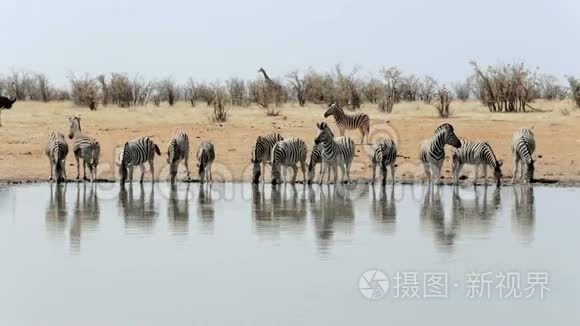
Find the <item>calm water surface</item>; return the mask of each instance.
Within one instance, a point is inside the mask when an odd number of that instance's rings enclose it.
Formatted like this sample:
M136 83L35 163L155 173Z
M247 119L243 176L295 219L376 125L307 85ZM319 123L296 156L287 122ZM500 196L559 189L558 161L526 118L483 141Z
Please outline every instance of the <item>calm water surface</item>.
M580 189L540 187L460 187L441 187L430 191L423 186L401 185L382 187L358 186L347 189L331 186L253 186L245 184L181 185L174 187L164 183L127 186L123 189L111 184L30 185L0 188L0 325L32 324L53 325L91 324L140 325L219 324L268 325L383 325L394 322L402 324L495 325L576 325L580 318L580 253ZM524 291L530 271L548 274L549 290L542 300L537 293L530 298L504 298L499 295L499 272L521 275L519 290ZM358 288L361 275L372 268L384 272L391 282L383 299L368 300ZM447 298L426 298L424 277L433 273L446 276ZM484 274L478 280L488 280L490 297L473 298L473 277ZM405 293L420 297L401 298Z

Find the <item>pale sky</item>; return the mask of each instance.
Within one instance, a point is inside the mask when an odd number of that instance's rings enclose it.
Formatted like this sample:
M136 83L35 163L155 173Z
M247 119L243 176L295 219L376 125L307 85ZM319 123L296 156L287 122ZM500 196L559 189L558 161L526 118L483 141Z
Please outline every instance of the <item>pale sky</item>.
M88 1L72 0L5 0L0 3L2 42L0 49L0 73L4 74L12 69L45 72L55 84L64 84L69 73L127 72L149 78L171 77L180 82L190 77L208 81L223 80L233 76L253 78L261 65L274 77L280 77L291 70L311 67L324 72L340 62L347 71L354 66L361 66L361 75L377 74L381 67L397 65L407 72L431 75L445 83L463 79L470 71L467 61L475 59L482 65L524 59L528 64L561 77L566 74L580 75L580 0L527 1L513 0L442 0L358 1L338 0L326 1L304 0L283 1L242 0L185 1L113 0Z

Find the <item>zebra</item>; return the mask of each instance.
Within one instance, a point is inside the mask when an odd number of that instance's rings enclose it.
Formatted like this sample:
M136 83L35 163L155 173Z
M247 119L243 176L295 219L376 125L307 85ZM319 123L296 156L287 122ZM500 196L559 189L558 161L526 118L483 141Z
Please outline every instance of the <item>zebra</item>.
M487 142L475 140L460 139L461 143L461 147L453 150L452 160L453 182L458 185L459 175L462 169L465 164L475 165L475 176L473 182L475 185L478 178L479 166L483 164L484 182L485 184L487 181L487 166L489 165L494 171L494 176L496 181L496 185L500 187L502 174L501 167L503 163L502 161L497 159L491 147Z
M294 173L292 183L295 183L297 174L297 164L300 163L303 176L303 182L306 182L305 172L306 162L306 158L308 150L306 143L301 138L291 138L277 142L272 149L271 153L272 171L272 184L275 184L283 182L281 175L281 167L284 167L284 176L287 177L287 167L291 167Z
M312 149L308 166L307 168L308 172L308 183L311 184L315 178L315 170L316 164L322 163L322 149L323 145L321 144L315 145L317 144L315 144ZM322 166L321 164L320 173L321 174L322 172ZM328 177L329 178L330 177L330 173L329 172Z
M55 180L54 178L55 176L57 182L65 181L67 177L66 176L66 167L65 163L66 157L68 153L68 145L63 134L57 131L53 131L49 136L46 147L45 153L49 160L50 164L50 181Z
M330 165L335 171L334 179L335 185L338 180L337 170L337 166L340 167L342 174L342 181L345 182L345 173L347 177L347 182L350 182L350 170L354 155L355 145L351 138L346 136L334 138L332 132L326 123L322 122L323 123L317 123L318 134L314 141L316 145L321 144L323 145L322 152L322 163L323 167L320 178L320 182L322 184L323 176Z
M80 177L80 168L79 159L83 159L83 179L87 181L86 174L86 168L88 164L92 182L95 182L97 175L97 169L100 153L100 144L95 138L82 134L81 127L81 120L80 116L73 116L68 118L70 124L68 138L73 140L73 153L74 153L77 166L77 181Z
M358 113L354 115L347 115L336 103L332 103L324 114L325 118L332 115L333 116L339 130L341 136L344 136L345 129L359 129L362 135L361 144L364 144L365 136L368 144L369 131L370 129L370 120L368 115L364 113Z
M280 134L276 133L272 133L265 136L258 136L252 148L251 157L251 162L253 165L253 183L258 183L261 175L264 181L265 179L265 170L266 164L271 162L271 150L275 143L284 139Z
M446 144L457 148L461 148L461 143L457 136L455 135L453 125L445 123L435 129L432 138L426 140L421 144L419 156L424 168L430 184L436 179L439 183L440 172L444 161L445 155L444 147Z
M376 166L379 165L381 170L382 179L382 183L385 184L386 182L387 166L390 166L391 175L392 183L395 184L394 174L395 176L395 164L397 156L397 149L396 145L392 139L388 138L381 138L375 144L369 154L373 173L371 182L373 185L376 177Z
M215 158L215 154L214 145L209 141L204 140L200 145L197 154L197 164L199 168L199 174L200 182L204 183L204 180L208 180L209 182L213 181L211 167Z
M531 129L524 128L516 130L513 136L512 146L513 162L513 170L512 183L514 183L518 172L518 167L520 170L520 179L525 183L530 183L533 181L534 171L534 165L535 161L532 156L535 150L535 142L534 135Z
M179 162L184 159L184 164L186 168L187 177L188 181L190 179L189 162L188 164L189 156L189 139L187 134L182 131L177 130L170 141L168 146L167 157L167 162L170 166L170 173L171 183L174 183L177 174Z
M129 174L129 182L132 182L133 174L133 169L135 166L139 166L141 171L140 183L143 183L145 171L144 165L147 161L149 164L153 183L155 181L154 162L155 154L161 155L159 147L148 137L144 137L137 139L125 143L122 151L120 155L122 156L119 171L121 178L119 183L124 184L127 178L127 171Z

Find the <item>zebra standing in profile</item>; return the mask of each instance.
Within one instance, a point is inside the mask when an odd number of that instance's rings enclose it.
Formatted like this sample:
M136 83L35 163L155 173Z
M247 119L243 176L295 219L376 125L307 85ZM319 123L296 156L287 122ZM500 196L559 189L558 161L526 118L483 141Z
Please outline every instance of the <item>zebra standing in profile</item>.
M497 159L490 145L486 142L482 141L461 139L461 147L453 150L452 163L453 161L453 182L458 185L459 176L464 164L475 165L475 176L473 182L475 185L478 178L479 166L483 164L484 180L484 185L487 181L487 166L493 168L497 187L501 184L502 173L501 168L503 162Z
M133 174L133 169L135 166L139 166L141 171L140 183L143 183L143 180L145 172L144 164L148 161L152 178L152 182L155 182L154 163L155 154L161 155L159 147L148 137L145 137L137 139L125 143L121 153L120 174L121 178L120 181L123 185L127 179L127 172L129 175L129 182L132 182Z
M457 136L455 135L453 126L447 123L445 123L436 128L431 139L427 139L421 144L419 156L424 168L430 184L435 180L439 183L440 172L444 161L445 155L444 147L446 144L457 148L461 148L461 143Z
M199 174L200 182L204 182L205 179L210 182L213 181L211 167L215 158L215 154L214 145L209 141L204 140L200 145L197 154L197 164L199 168Z
M70 124L68 138L73 140L73 153L74 153L77 166L77 179L80 179L80 168L79 159L83 159L83 179L87 181L86 174L86 168L88 164L92 182L95 182L97 175L97 169L100 153L100 144L95 138L82 134L81 129L81 120L80 116L73 116L68 118Z
M381 138L375 144L372 149L370 153L370 159L373 173L371 182L373 185L376 177L376 166L379 165L381 170L382 179L382 183L385 184L386 182L387 166L390 166L391 176L393 185L395 182L394 176L395 174L395 164L397 156L397 149L396 145L392 139L388 138Z
M295 183L297 174L297 164L300 163L303 176L303 182L306 182L305 170L306 168L306 158L308 150L306 143L301 138L290 138L276 143L272 149L271 157L272 167L272 184L280 183L284 181L281 177L281 168L284 168L284 179L287 180L287 168L291 167L294 173L293 176L292 183Z
M519 178L525 183L530 183L533 181L534 173L534 165L535 161L532 156L535 150L535 142L534 135L531 129L524 128L516 130L513 136L512 146L513 162L513 170L512 183L514 183L518 172L518 167L520 170L520 174Z
M175 182L176 174L177 176L179 162L184 159L184 164L186 168L187 177L188 181L190 178L189 163L188 165L189 155L189 139L186 133L183 132L183 131L177 130L170 141L168 146L167 157L167 162L170 166L170 173L171 183Z
M265 170L266 164L271 162L271 151L275 143L284 139L280 134L276 133L272 133L265 136L258 136L252 148L251 157L251 162L253 165L253 183L258 183L261 175L264 181L265 179Z
M323 123L317 123L318 133L317 137L315 139L315 145L322 144L322 160L323 168L321 172L320 180L321 184L326 170L328 170L329 166L333 168L335 172L334 182L337 183L338 179L337 170L337 166L340 167L342 174L342 181L345 182L345 173L347 178L346 182L350 182L350 169L354 156L355 145L351 138L346 136L334 138L332 132L326 123L322 122Z
M370 129L370 123L369 116L364 113L358 113L352 116L348 115L335 103L332 103L324 114L325 118L332 115L333 116L339 130L341 136L344 136L345 129L359 129L362 135L361 144L364 144L365 138L368 144L369 131Z
M47 143L45 152L49 160L50 164L50 176L49 180L55 180L58 182L66 180L66 167L65 163L66 157L68 153L68 145L63 134L57 131L53 131L49 136Z

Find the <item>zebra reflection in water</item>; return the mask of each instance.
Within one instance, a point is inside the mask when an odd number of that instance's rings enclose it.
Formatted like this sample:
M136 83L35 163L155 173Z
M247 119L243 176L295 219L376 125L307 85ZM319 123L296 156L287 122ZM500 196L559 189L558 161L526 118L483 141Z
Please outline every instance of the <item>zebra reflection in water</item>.
M99 224L100 214L100 207L95 183L88 184L86 183L81 184L77 183L75 206L73 212L69 227L70 247L72 253L80 253L81 242L83 234L91 233L96 231Z
M310 213L314 227L318 243L318 247L321 254L327 255L335 241L343 241L344 238L349 239L353 231L355 214L353 202L349 193L343 185L321 185L317 187L319 197L313 186L308 186L308 196L310 204Z
M434 239L437 245L444 251L451 250L454 244L458 226L457 220L452 218L451 221L446 221L444 207L441 197L441 188L437 187L435 190L430 186L426 187L427 191L424 195L423 203L421 207L420 215L422 223L426 224L428 228L434 232Z
M155 206L155 196L154 183L150 184L150 191L149 198L146 202L144 184L139 183L140 193L138 199L134 199L133 188L133 184L130 183L127 188L121 183L119 194L119 205L124 219L125 229L131 233L150 233L154 226L158 213Z
M394 184L387 186L382 186L376 189L373 183L371 191L372 195L372 216L374 221L378 224L378 228L385 234L394 234L396 230L396 216L397 212L396 208ZM390 194L387 198L387 188L390 188Z
M187 183L185 192L183 199L179 199L179 195L176 183L172 183L170 186L170 192L169 194L167 211L168 219L171 231L172 234L178 236L187 235L189 231L189 197L190 195L189 190L191 184Z
M535 218L536 214L534 190L533 186L527 185L514 185L513 190L514 203L512 213L512 229L521 239L525 243L529 243L533 240L535 229Z
M212 234L214 231L215 215L215 211L214 204L212 196L212 189L213 183L199 183L198 206L198 215L200 223L204 232Z
M46 208L45 219L46 227L48 234L63 236L66 226L67 209L66 200L66 196L67 184L56 184L50 183L50 195L48 204Z
M256 232L261 236L269 236L278 237L282 231L294 233L300 233L304 231L306 218L307 214L306 209L306 199L304 193L299 191L295 184L284 184L271 188L270 198L267 197L264 189L264 185L253 185L252 190L252 216Z
M462 231L467 230L477 233L490 233L492 230L493 222L499 211L501 206L501 191L499 187L494 187L493 194L491 200L488 199L488 186L483 186L483 195L481 195L481 187L474 186L472 194L474 199L469 199L461 198L459 191L459 187L454 187L452 203L452 220L457 222L461 226Z

